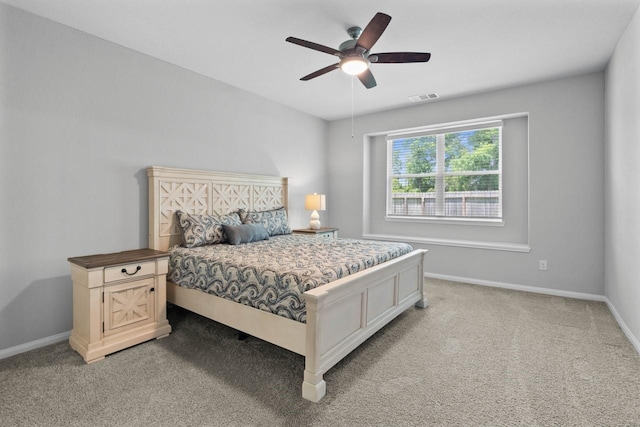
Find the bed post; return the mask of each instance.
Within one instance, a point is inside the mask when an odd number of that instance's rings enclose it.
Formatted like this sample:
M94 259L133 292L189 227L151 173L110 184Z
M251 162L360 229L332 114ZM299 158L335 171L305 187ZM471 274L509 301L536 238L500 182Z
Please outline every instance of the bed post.
M157 250L161 250L159 240L160 234L159 217L160 213L158 197L158 179L154 174L154 167L147 167L148 185L148 218L149 224L148 243L148 247Z
M428 251L426 250L422 250L422 255L419 268L418 269L418 277L419 289L422 295L421 299L415 303L415 307L420 308L427 308L428 302L424 289L424 279L425 281L424 272L424 260L425 256Z
M428 302L426 298L427 297L423 297L422 299L417 302L416 301L415 307L420 308L427 308L428 306Z
M321 319L318 318L323 306L323 299L321 294L320 296L306 299L307 316L306 317L306 344L305 361L304 380L302 384L302 397L313 402L318 402L326 395L326 383L323 378L323 372L321 369L321 357L318 336Z

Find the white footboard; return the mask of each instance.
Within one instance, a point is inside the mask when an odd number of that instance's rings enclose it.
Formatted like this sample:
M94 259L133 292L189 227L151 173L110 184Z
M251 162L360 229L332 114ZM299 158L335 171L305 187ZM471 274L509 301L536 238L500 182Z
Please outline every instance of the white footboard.
M307 310L307 321L304 381L302 387L303 398L317 402L326 394L326 384L322 375L350 352L402 312L414 304L422 309L428 304L423 289L423 266L425 250L415 250L406 255L304 293Z

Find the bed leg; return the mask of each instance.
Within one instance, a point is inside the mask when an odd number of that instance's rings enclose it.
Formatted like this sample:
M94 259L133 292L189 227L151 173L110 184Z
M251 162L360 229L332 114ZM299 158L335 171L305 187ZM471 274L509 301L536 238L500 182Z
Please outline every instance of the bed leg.
M323 374L314 374L310 372L305 370L304 375L304 380L302 384L302 397L307 400L314 402L318 402L325 396L326 392L326 383L323 379Z
M415 303L415 307L420 308L427 308L428 306L428 301L426 297L424 297Z

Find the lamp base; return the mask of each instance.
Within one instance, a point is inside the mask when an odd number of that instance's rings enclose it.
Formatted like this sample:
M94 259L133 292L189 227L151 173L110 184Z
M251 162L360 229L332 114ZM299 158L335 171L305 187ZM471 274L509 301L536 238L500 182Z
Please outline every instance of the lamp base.
M319 219L319 215L317 211L315 210L314 210L311 215L309 226L310 229L315 230L319 230L321 227L321 223Z

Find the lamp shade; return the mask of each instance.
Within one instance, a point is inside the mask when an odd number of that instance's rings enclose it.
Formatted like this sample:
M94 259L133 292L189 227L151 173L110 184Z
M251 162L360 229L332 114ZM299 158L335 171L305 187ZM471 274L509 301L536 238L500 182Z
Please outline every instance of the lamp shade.
M326 210L326 200L324 194L320 194L314 193L315 194L306 195L305 202L305 210L318 210L322 211Z

